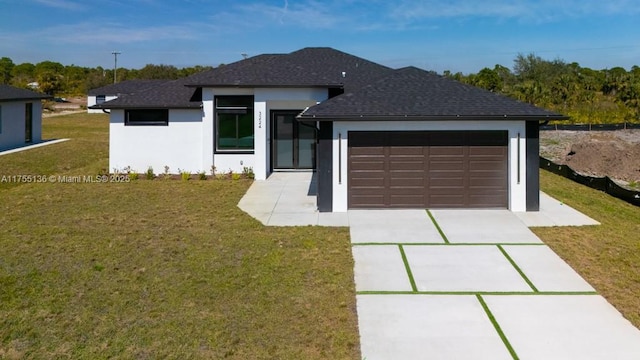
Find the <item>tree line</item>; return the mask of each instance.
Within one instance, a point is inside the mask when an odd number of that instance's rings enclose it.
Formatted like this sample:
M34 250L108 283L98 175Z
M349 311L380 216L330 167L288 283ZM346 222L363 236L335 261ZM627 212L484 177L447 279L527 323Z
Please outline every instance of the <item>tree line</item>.
M547 60L533 54L519 54L514 60L513 70L501 65L495 65L493 69L484 67L477 73L466 75L445 71L445 76L526 102L570 116L573 123L607 123L640 122L640 67L634 66L628 71L621 67L614 67L610 69L596 70L581 66L577 63L567 63L561 59Z
M89 90L114 83L114 70L101 67L92 68L73 65L66 66L54 61L44 61L36 64L28 63L15 64L9 57L1 57L0 62L0 84L7 84L22 88L32 88L29 84L38 83L37 90L50 95L61 96L77 96L86 95ZM140 69L117 68L117 82L134 79L176 79L213 68L209 66L199 66L180 68L170 65L162 65L148 64Z
M483 68L479 72L468 74L444 72L444 76L514 98L570 116L575 123L607 123L640 122L640 67L634 66L628 71L621 67L598 70L582 67L577 63L568 63L560 59L546 60L534 54L519 54L514 60L513 69L498 64L491 68ZM85 95L89 90L113 83L114 70L100 67L92 68L71 65L67 66L51 61L45 61L35 64L28 63L14 64L9 57L1 57L0 62L0 84L8 84L28 89L30 83L37 82L39 91L52 95L59 96ZM213 68L209 66L199 66L180 68L170 65L148 64L140 69L117 68L117 81L136 79L176 79Z

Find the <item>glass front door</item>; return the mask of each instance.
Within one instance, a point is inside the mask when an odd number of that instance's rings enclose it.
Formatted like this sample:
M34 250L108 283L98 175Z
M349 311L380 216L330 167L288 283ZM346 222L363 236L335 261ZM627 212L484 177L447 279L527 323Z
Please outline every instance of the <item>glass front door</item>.
M273 111L272 114L272 163L273 169L311 169L315 168L315 159L316 131L315 126L309 124L298 122L295 118L301 111Z

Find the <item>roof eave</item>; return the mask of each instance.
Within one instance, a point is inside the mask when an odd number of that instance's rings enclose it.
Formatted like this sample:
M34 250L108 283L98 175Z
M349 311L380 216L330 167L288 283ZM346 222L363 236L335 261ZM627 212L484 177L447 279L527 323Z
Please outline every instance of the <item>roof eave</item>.
M15 98L10 98L0 99L0 102L23 101L27 101L42 100L46 100L51 99L54 97L52 96L41 96L43 97L39 97Z
M193 105L114 105L106 106L96 105L88 107L89 109L104 110L116 110L139 109L200 109L202 104L195 104Z
M285 85L261 84L258 85L254 84L186 84L185 87L196 88L200 87L207 88L340 88L344 86L344 84L283 84Z
M363 115L333 116L322 116L301 114L297 116L297 119L303 121L368 121L430 121L538 121L567 120L571 118L563 115Z

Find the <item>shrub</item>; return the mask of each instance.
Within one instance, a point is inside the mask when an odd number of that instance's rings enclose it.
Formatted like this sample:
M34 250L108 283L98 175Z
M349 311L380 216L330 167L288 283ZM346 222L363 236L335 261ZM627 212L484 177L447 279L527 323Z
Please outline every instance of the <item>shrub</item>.
M155 177L155 175L152 167L150 166L149 166L145 174L146 179L149 180L153 180Z
M235 173L231 173L231 179L233 180L237 180L241 179L241 174Z
M254 179L255 177L255 175L252 167L243 167L243 170L242 175L246 178L250 179Z
M200 171L198 174L198 179L201 180L206 180L207 176L206 178L206 173L204 171Z
M191 175L191 173L190 172L186 170L182 170L178 169L179 172L183 181L188 181L190 179Z

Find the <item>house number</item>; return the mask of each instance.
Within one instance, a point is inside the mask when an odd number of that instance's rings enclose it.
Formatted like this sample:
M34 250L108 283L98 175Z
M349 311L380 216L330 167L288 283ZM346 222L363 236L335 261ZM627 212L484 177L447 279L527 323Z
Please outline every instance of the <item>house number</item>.
M262 113L260 110L258 113L258 128L262 129Z

